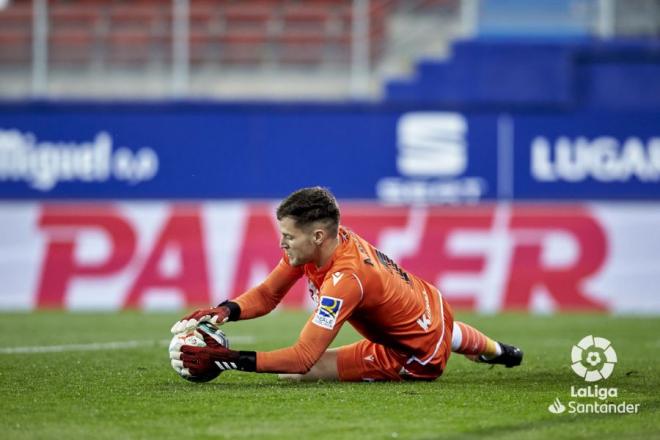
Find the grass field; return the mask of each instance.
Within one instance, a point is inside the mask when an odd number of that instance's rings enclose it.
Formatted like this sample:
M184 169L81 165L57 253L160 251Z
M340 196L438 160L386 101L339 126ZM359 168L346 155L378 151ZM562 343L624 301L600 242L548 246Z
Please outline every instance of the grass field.
M117 439L143 438L164 439L247 438L326 439L545 438L660 438L660 319L573 314L540 317L520 314L489 316L458 314L458 319L469 322L496 338L519 345L526 351L523 367L511 369L474 364L459 356L453 356L443 377L431 383L291 383L279 381L276 376L229 372L206 384L192 384L178 377L170 367L166 345L171 325L179 314L138 313L100 314L43 312L26 314L0 314L0 425L2 438ZM551 414L547 407L558 397L565 405L571 400L588 403L594 398L570 398L570 386L583 387L587 384L570 370L570 348L588 333L610 339L620 359L611 378L598 383L599 387L618 387L618 397L609 399L613 403L628 402L641 404L639 414ZM307 315L299 312L283 312L253 321L231 323L224 328L235 348L257 350L278 348L293 343ZM350 329L343 329L334 346L353 341L359 337ZM116 347L103 343L137 341ZM20 347L42 347L29 352Z

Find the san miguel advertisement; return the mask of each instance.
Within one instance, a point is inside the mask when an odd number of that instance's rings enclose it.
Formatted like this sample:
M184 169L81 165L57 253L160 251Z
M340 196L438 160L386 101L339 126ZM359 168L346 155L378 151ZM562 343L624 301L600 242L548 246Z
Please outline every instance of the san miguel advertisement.
M460 207L386 207L373 203L343 202L342 223L363 236L403 267L437 285L455 307L481 311L522 310L542 313L571 310L589 310L619 313L660 313L660 238L656 232L660 221L660 207L655 204L631 204L624 207L601 204L523 205L484 205ZM46 308L118 310L127 308L166 309L216 303L235 296L262 280L281 258L273 204L238 202L173 203L158 202L56 203L21 202L0 205L0 275L3 285L0 295L0 309L23 309ZM283 307L307 307L312 303L303 280L284 298Z

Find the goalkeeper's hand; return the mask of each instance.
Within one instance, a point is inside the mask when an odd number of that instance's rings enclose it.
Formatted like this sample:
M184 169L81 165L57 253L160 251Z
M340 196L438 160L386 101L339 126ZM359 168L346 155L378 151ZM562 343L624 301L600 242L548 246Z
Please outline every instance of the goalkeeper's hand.
M230 350L217 344L215 346L199 347L184 345L180 347L180 359L182 362L182 375L202 375L210 369L217 368L223 371L227 370L256 371L256 352Z
M240 308L235 302L226 301L214 308L207 308L197 310L184 317L173 325L171 329L171 333L176 334L195 329L200 322L208 322L217 326L221 325L231 319L236 320L240 314Z

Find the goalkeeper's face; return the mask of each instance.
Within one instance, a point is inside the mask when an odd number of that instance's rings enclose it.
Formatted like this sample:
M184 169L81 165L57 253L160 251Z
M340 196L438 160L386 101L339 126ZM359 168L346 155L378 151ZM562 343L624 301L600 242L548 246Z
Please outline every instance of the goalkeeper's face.
M306 228L299 228L296 224L295 220L290 217L285 217L278 221L278 225L281 233L280 246L287 254L290 264L294 266L298 266L306 264L310 262L315 262L319 259L320 251L320 245L317 232L318 230L312 227Z

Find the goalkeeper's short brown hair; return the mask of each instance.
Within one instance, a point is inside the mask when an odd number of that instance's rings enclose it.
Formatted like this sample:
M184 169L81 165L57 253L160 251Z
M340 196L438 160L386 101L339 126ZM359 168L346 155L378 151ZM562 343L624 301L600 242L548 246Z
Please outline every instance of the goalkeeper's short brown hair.
M294 220L298 228L305 228L316 222L321 222L327 231L333 235L337 234L340 218L340 213L338 205L334 196L327 188L317 187L302 188L292 193L283 200L278 207L276 212L276 216L279 221L288 216Z

